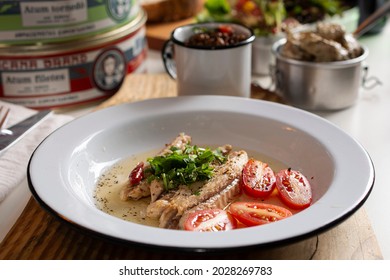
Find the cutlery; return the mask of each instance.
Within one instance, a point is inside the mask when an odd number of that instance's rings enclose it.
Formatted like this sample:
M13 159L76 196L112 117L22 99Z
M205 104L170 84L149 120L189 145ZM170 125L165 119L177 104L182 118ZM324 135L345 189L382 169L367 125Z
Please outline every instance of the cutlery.
M375 23L383 17L390 11L390 2L388 2L384 4L379 8L365 20L359 25L353 33L353 35L357 38L358 38L364 34L372 28Z
M6 124L8 117L8 115L10 111L9 107L4 114L0 119L0 128L1 132L3 132L3 128ZM0 106L0 115L4 108L3 106Z
M5 130L0 132L0 156L9 148L16 143L21 139L30 131L37 125L47 117L52 111L50 110L41 111L26 119L21 121Z

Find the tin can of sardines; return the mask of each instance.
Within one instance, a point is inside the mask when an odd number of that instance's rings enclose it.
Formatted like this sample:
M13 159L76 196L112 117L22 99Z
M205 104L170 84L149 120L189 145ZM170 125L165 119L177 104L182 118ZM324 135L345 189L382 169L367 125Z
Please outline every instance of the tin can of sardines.
M130 23L113 31L87 38L59 44L53 44L0 47L0 99L13 103L36 109L55 108L79 104L107 98L118 91L126 75L137 72L145 71L145 60L147 52L146 33L145 29L146 15L141 9L138 16Z
M137 17L140 9L139 0L31 0L1 0L0 9L0 42L4 44L32 44L38 42L43 43L64 41L102 33L115 29L130 22Z

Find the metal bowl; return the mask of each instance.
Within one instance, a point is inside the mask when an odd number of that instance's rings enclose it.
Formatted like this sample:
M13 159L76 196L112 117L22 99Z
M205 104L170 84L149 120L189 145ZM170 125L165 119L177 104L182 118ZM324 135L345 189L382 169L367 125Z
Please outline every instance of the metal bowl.
M277 93L281 95L290 104L297 107L308 110L338 110L352 106L357 100L360 88L362 84L363 62L368 55L368 49L362 45L363 53L358 57L350 60L331 62L313 62L301 61L288 58L281 55L281 50L286 43L286 39L281 39L272 45L272 51L276 59L275 69L273 74L275 81Z
M270 67L275 64L275 59L272 53L272 48L273 44L282 38L282 36L272 35L274 36L257 36L254 41L252 45L252 74L262 76L270 76Z

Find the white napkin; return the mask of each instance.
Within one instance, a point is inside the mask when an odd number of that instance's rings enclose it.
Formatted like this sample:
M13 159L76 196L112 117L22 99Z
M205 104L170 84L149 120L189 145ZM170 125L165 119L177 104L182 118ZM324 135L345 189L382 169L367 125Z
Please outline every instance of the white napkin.
M27 165L32 154L35 149L43 139L56 129L73 119L73 117L65 115L55 114L53 113L42 122L17 143L8 149L0 158L0 202L2 202L6 197L15 187L19 185L26 175ZM10 112L8 116L7 127L12 125L36 113L36 110L29 109L21 106L0 101L0 106L10 108Z

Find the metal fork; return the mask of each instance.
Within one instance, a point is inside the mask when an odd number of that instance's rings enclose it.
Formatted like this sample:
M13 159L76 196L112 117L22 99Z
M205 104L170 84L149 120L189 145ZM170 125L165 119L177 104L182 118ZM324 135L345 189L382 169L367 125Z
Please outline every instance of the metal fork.
M12 132L7 129L5 129L5 126L7 122L8 117L10 110L9 108L6 108L2 106L0 106L0 135L12 134ZM5 113L3 113L3 110L5 110Z

